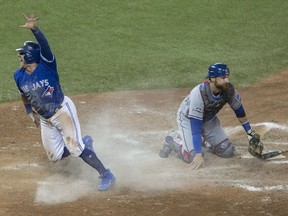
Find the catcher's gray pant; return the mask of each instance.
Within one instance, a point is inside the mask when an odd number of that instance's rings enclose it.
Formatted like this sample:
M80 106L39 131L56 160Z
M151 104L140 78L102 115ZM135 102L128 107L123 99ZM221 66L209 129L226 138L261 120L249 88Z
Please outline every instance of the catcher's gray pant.
M217 155L221 157L232 157L234 154L235 147L229 140L224 130L220 125L220 120L216 116L208 121L203 123L202 136L207 144L207 146L211 150ZM189 153L193 155L193 149L194 149L192 137L192 132L191 128L190 119L185 116L183 112L179 110L177 116L178 129L182 139L179 144L181 149L182 157L186 162L187 158L183 158Z

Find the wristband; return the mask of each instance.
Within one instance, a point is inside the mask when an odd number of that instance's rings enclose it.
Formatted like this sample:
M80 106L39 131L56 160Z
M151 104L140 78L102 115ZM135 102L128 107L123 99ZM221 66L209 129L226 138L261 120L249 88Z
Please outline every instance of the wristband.
M242 124L243 127L246 132L247 133L250 129L251 131L251 127L249 122L247 121L243 123Z

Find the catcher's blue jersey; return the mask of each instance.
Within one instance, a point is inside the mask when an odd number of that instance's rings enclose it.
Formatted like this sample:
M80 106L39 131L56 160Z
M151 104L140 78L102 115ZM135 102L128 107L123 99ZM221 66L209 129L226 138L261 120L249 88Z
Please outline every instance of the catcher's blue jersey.
M25 95L35 109L42 117L46 118L50 118L54 113L56 108L60 106L64 98L64 95L60 85L59 78L57 70L57 65L56 60L50 49L49 45L43 33L38 29L33 32L40 46L41 54L40 61L35 70L30 74L26 72L24 68L19 68L14 74L14 78L20 93Z

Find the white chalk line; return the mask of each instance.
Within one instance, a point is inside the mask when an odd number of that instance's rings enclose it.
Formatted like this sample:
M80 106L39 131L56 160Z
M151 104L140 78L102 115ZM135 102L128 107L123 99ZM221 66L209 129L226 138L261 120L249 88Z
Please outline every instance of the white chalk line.
M278 185L268 186L258 187L250 185L245 184L241 185L243 184L235 184L235 186L236 186L243 189L250 191L258 192L269 191L282 190L286 190L288 189L288 185Z
M35 163L30 163L32 164L18 164L12 165L1 167L2 170L20 170L20 169L22 170L24 168L35 168L39 167L39 165Z
M266 130L264 131L266 132L272 129L277 129L281 130L286 131L288 132L288 125L284 124L279 124L271 122L263 122L261 123L251 124L252 127L259 127L264 126ZM230 135L238 132L243 131L243 127L241 126L235 126L231 127L227 127L223 129Z
M229 169L233 169L241 167L240 165L226 165L228 166L223 166L211 167L207 167L206 170L218 170Z
M282 190L286 190L288 189L288 185L277 185L267 186L257 187L252 185L244 184L232 184L235 186L243 189L249 191L256 192L271 191ZM286 132L288 132L288 126L285 124L278 124L270 122L265 122L261 123L258 123L250 125L253 127L265 126L265 132L267 132L271 130L272 129L277 129L282 130ZM288 164L288 160L278 160L286 158L283 154L278 156L265 161L270 163L271 164ZM242 126L238 126L234 127L230 127L224 129L230 135L239 132L243 130ZM267 142L264 144L277 145L283 145L287 146L288 142ZM241 158L245 158L250 159L248 158L253 158L250 154L246 154L242 156L241 157Z
M281 161L272 161L269 163L276 164L288 164L288 160L285 160Z

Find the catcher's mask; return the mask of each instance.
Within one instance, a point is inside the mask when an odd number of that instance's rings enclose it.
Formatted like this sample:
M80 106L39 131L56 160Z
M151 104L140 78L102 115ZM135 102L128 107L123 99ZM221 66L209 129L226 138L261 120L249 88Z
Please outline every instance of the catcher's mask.
M208 69L208 77L207 75L206 79L208 78L212 78L225 76L229 76L230 74L229 68L226 64L222 63L214 63L216 64L212 64Z
M23 47L16 49L16 53L17 52L24 55L24 61L28 64L35 63L39 63L40 59L40 47L38 43L31 41L25 41Z

